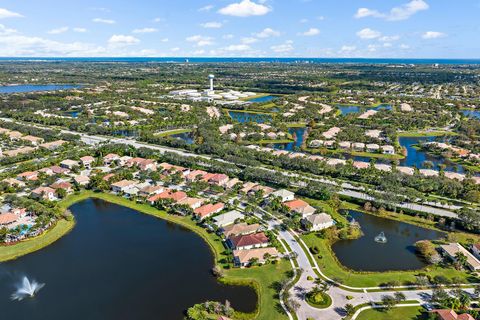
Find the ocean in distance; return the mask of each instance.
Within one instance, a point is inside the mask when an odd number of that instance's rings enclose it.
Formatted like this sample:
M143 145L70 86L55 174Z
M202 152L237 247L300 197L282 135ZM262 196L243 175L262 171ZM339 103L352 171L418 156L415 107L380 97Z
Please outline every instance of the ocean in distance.
M429 64L452 65L480 65L480 59L399 59L371 58L297 58L293 57L289 58L262 58L209 57L75 57L77 58L69 57L0 57L0 62L6 62L10 61L15 62L43 62L112 62L135 63L184 63L187 61L191 63L309 63L326 64L333 63L356 64L399 64L403 65L407 64Z

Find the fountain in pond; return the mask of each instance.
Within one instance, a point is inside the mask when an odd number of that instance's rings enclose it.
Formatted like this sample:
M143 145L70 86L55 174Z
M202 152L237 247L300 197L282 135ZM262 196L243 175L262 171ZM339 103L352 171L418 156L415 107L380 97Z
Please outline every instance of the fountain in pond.
M46 284L36 282L35 280L30 281L26 276L24 276L16 291L11 295L11 299L20 301L26 298L33 298L39 290L43 288Z
M375 242L382 243L386 243L387 241L387 239L383 231L381 233L374 238Z

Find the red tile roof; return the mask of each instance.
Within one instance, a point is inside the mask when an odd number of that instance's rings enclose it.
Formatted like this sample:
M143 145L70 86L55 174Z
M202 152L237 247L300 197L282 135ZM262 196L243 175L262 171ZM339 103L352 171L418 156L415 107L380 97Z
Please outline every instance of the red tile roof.
M259 233L244 235L234 236L230 238L230 240L234 246L236 248L240 247L251 246L268 243L269 241L268 237L267 237L263 231Z
M308 205L308 203L304 201L299 199L297 199L283 203L291 210L293 210L307 207Z
M202 219L209 216L210 215L219 212L224 209L224 204L222 203L218 203L216 204L207 204L200 207L194 210L194 212L198 217Z

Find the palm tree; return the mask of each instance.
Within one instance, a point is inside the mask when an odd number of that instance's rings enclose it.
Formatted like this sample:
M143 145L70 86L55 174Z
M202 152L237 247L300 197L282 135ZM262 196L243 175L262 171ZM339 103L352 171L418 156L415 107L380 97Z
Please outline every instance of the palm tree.
M459 269L467 264L467 259L466 255L461 252L457 252L455 255L455 264L458 270Z

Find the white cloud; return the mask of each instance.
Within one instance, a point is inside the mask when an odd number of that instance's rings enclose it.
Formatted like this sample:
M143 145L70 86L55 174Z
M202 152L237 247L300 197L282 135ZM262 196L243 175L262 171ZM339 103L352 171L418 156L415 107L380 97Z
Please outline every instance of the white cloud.
M226 40L233 39L234 37L234 35L232 34L226 34L221 37Z
M265 29L258 33L255 33L254 35L259 38L263 38L276 37L280 36L281 33L280 32L275 30L271 28L265 28Z
M317 20L321 21L325 20L325 17L323 16L319 16L318 15Z
M208 46L213 44L213 38L199 35L195 35L186 38L186 41L196 43L196 46L202 47L203 46Z
M444 33L435 31L426 31L422 36L423 39L433 39L442 38L448 36Z
M135 29L131 32L137 34L149 33L153 33L158 31L158 29L154 28L147 27L145 28L141 28Z
M203 28L216 29L220 28L224 25L220 22L205 22L207 23L202 23L201 25Z
M382 35L381 34L379 31L373 30L369 28L364 28L356 33L357 36L362 39L373 39L378 38Z
M231 45L227 47L224 48L225 51L237 51L235 52L242 51L247 51L251 50L251 47L249 45L245 44L238 44L236 45Z
M178 47L174 47L170 49L172 52L176 52L180 51L180 48Z
M0 36L4 36L13 34L17 33L17 30L5 27L3 24L0 24Z
M244 44L250 44L255 43L259 41L257 38L251 37L245 37L241 39L241 42Z
M13 12L4 8L0 8L0 19L9 18L22 17L24 16L18 13L14 12Z
M87 32L87 29L86 28L76 27L72 29L74 30L72 31L79 33L83 33Z
M195 55L201 55L205 54L205 50L197 50L192 53Z
M206 5L206 6L199 8L198 11L202 12L206 12L210 11L215 7L212 5Z
M349 53L355 51L357 49L356 46L343 45L340 50L341 53Z
M168 38L164 38L159 41L163 42L164 42L164 43L169 41L169 39Z
M391 35L393 36L383 36L379 38L379 41L386 42L396 41L400 39L400 36L396 35Z
M158 23L163 21L165 19L159 18L161 17L157 17L153 19L153 22Z
M284 53L289 52L294 50L293 43L293 42L289 40L282 44L278 45L271 46L270 49L276 53Z
M141 41L140 40L130 35L114 35L108 40L108 44L115 47L120 47L132 45L137 44Z
M420 11L427 10L430 6L423 0L411 0L411 1L398 7L394 7L387 13L383 13L376 10L365 8L359 8L355 14L355 18L360 18L371 17L384 19L390 21L396 21L405 20L409 18L413 15Z
M302 33L300 33L300 35L305 36L315 36L319 34L320 34L320 30L316 28L310 28L310 29Z
M50 30L46 33L50 34L59 34L67 32L69 29L69 27L65 26L63 27L61 27Z
M309 20L305 18L303 19L302 20L301 18L300 23L307 23Z
M94 18L92 21L96 23L110 24L114 24L116 23L115 20L99 18Z
M265 14L269 13L272 9L265 5L256 3L250 0L243 0L238 3L233 3L219 10L218 13L225 15L240 17L259 16L265 15Z
M410 49L410 46L405 44L401 44L399 47L399 48L404 50L409 49Z

